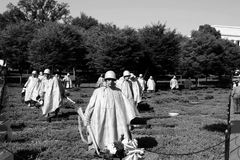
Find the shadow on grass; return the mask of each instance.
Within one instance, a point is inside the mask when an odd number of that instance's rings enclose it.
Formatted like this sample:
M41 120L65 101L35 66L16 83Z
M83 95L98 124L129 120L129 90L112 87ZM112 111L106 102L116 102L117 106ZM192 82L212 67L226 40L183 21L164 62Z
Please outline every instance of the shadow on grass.
M136 124L143 125L147 124L147 120L151 119L153 118L149 117L142 118L137 117L133 119L130 123L132 124Z
M74 109L74 106L73 105L69 103L65 103L63 107L67 109Z
M142 103L139 103L137 107L140 113L141 112L147 112L145 111L149 112L153 112L154 111L152 106L151 108L149 104L145 102L140 102Z
M149 99L153 97L154 95L154 93L145 93L143 97L143 99L148 99L149 97Z
M74 101L78 104L80 104L84 103L84 100L83 99L78 99Z
M80 91L82 89L78 88L74 88L70 89L70 91Z
M65 94L66 96L70 96L70 92L67 90L65 90Z
M151 137L139 137L141 138L136 138L138 142L138 148L152 148L158 145L158 144L155 138Z
M81 94L81 96L79 97L85 98L90 97L86 94Z
M205 130L216 132L214 131L219 132L220 132L224 133L227 128L227 125L223 123L220 123L216 124L206 125L202 128L205 129L207 129Z
M11 124L11 127L13 131L21 131L27 126L23 123L16 123L14 124L15 123Z
M66 112L58 115L56 118L59 119L67 119L71 116L73 115L77 115L79 114L75 111L69 111L71 112ZM55 118L54 116L53 118Z
M212 95L206 95L204 98L207 100L214 99L214 96Z
M199 102L199 100L198 96L189 96L188 98L189 102Z
M15 153L14 158L14 160L35 160L39 154L45 150L47 149L45 148L39 150L35 149L32 149L28 150L30 149L25 149L19 150Z
M179 125L176 124L163 124L160 126L167 128L174 128Z
M29 140L31 139L28 138L17 138L19 139L14 139L10 141L14 143L16 142L19 143L24 143L28 141Z
M132 127L133 125L133 128L151 128L151 126L156 126L156 124L148 124L147 121L151 119L156 118L162 119L169 118L169 116L156 117L152 116L154 117L143 117L139 118L139 117L134 118L130 123ZM165 125L164 127L174 128L176 125Z
M171 118L171 116L167 115L160 115L162 116L158 115L160 116L147 116L143 118L148 120L152 119L162 119Z
M172 93L176 95L181 96L182 94L183 93L178 90L171 90Z

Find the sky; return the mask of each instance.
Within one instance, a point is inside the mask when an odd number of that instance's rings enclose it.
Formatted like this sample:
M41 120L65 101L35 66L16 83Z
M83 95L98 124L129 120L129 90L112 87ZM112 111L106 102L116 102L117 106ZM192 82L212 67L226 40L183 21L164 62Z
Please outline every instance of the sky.
M69 4L70 15L74 17L80 16L81 12L96 19L102 23L111 23L121 28L128 26L137 29L142 28L147 25L157 24L159 22L164 25L171 30L175 29L177 32L187 36L190 35L192 30L197 30L200 25L208 24L215 25L240 26L240 18L238 17L239 13L240 0L58 0L58 2L64 2ZM0 13L6 12L6 5L9 3L17 4L18 0L0 0Z

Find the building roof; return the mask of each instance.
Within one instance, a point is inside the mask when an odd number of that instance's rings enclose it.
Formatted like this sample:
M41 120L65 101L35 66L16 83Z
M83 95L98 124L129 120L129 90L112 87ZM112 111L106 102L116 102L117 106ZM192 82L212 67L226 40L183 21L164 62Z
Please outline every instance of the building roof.
M216 25L212 25L212 27L214 27L218 32L219 30L223 38L225 38L235 40L240 40L240 26L232 26Z

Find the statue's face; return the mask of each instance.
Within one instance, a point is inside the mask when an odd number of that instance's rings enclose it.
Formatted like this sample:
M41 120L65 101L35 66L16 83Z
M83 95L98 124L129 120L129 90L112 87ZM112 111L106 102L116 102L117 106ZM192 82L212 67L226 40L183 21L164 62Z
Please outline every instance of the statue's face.
M130 76L125 76L124 78L125 80L129 80L130 78Z
M45 77L49 79L50 78L50 74L44 74Z
M106 79L106 85L109 87L114 87L115 85L114 81L116 80L112 79Z

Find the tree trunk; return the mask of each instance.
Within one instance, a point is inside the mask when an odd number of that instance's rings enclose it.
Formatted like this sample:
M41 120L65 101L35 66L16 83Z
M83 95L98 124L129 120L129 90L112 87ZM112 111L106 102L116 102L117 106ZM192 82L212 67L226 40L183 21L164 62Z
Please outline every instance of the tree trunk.
M195 87L198 88L198 78L195 78Z
M74 66L73 68L73 79L75 82L76 74L76 70Z
M22 86L22 72L23 72L21 68L19 69L20 77L20 86Z
M20 73L20 86L22 86L22 73Z

